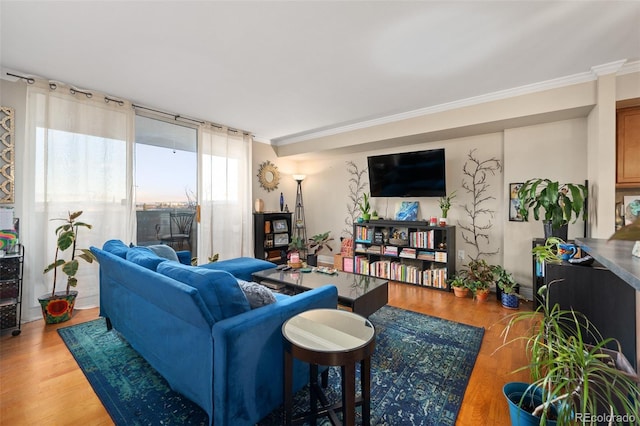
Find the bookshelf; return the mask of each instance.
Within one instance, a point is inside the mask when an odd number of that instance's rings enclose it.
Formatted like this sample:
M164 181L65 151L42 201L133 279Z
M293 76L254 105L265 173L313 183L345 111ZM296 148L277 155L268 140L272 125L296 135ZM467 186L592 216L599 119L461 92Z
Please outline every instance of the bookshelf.
M354 245L353 272L362 275L367 275L447 291L451 290L446 280L455 275L455 226L429 226L427 222L377 220L360 223L355 223L353 227Z
M288 245L291 240L292 225L291 212L276 212L272 213L254 213L254 258L267 260L277 264L287 263L287 257Z

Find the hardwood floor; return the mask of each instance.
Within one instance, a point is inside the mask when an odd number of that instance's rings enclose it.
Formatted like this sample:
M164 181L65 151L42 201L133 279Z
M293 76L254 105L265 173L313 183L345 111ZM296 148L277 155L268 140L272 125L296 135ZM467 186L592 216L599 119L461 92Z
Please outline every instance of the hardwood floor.
M22 334L14 338L9 332L0 336L0 425L112 425L112 421L70 353L56 331L57 327L64 327L93 319L98 316L98 309L77 310L72 320L61 325L45 325L41 320L22 325ZM507 404L502 394L502 385L508 381L528 380L527 372L509 373L527 362L522 347L509 346L495 351L502 343L501 333L504 323L498 323L514 311L503 309L493 294L487 302L479 303L472 300L456 298L452 293L441 292L404 284L391 283L389 289L389 305L486 328L480 352L466 391L462 407L457 420L457 425L509 425ZM531 303L526 303L519 309L531 309Z

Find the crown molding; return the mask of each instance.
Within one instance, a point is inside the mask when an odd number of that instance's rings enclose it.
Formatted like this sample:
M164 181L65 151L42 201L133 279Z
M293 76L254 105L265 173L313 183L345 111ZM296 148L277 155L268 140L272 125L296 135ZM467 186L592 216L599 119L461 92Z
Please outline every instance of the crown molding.
M323 130L286 137L272 139L271 144L281 146L358 130L417 117L484 103L543 91L586 82L593 81L599 76L615 72L618 75L640 72L640 61L628 62L626 59L592 67L589 71L500 91L420 109L332 128Z
M617 73L628 60L624 59L622 60L616 61L591 67L591 72L597 77L614 73Z

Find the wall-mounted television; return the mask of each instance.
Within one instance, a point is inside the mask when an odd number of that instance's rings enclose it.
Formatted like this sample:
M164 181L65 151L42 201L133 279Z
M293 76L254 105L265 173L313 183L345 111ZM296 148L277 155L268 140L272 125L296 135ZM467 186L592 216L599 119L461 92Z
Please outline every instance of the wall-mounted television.
M373 156L368 156L368 169L371 197L440 197L446 195L445 150L443 148L429 150Z

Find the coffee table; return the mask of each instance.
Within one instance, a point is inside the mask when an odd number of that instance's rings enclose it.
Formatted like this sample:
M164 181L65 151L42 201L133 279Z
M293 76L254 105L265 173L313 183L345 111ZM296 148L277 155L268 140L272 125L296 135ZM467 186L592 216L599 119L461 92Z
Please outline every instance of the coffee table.
M388 303L388 281L383 279L370 276L360 275L339 271L334 274L327 274L315 271L311 272L302 272L296 269L285 271L275 268L256 272L252 274L253 280L266 286L290 294L294 294L331 284L336 286L338 290L338 304L348 307L354 312L364 317L369 316Z

